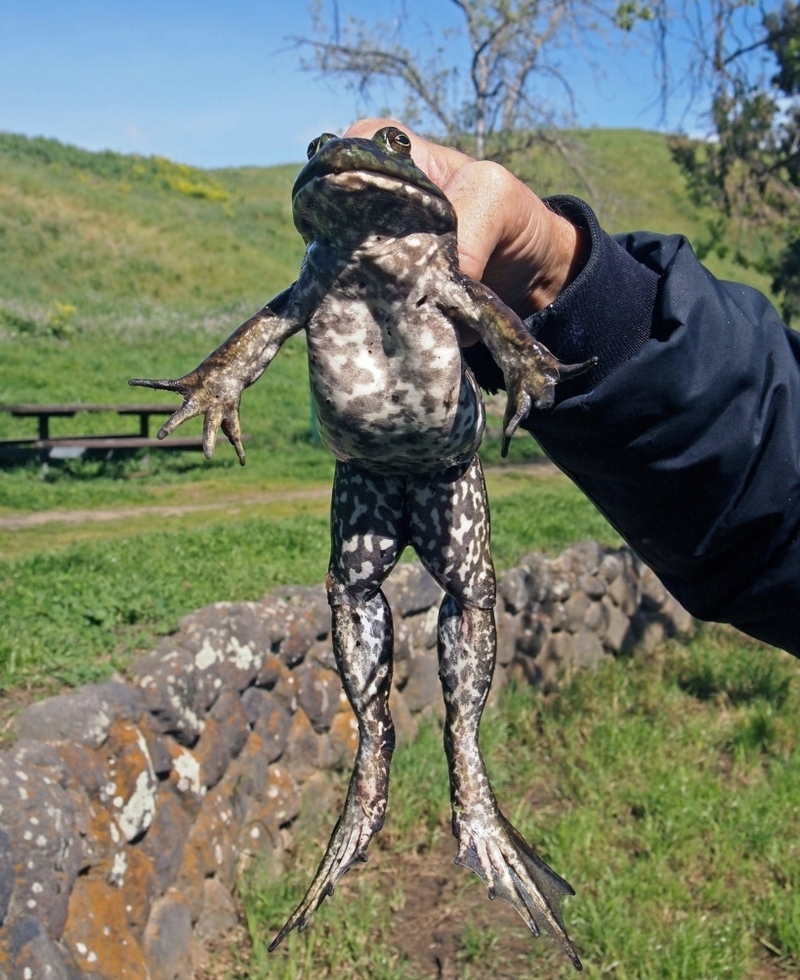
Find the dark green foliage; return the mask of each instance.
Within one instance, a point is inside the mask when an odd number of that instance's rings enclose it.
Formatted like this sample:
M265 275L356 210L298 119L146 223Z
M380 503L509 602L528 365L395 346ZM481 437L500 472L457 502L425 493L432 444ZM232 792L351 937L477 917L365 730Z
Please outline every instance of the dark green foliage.
M771 51L777 63L778 70L771 80L772 84L780 91L789 96L800 94L800 5L785 1L781 11L768 13L764 16L763 25L766 31L766 47Z
M800 227L800 4L786 1L780 10L763 15L759 36L747 45L735 38L737 48L731 52L718 52L712 68L714 83L711 112L716 141L703 143L676 136L671 142L672 155L686 173L689 193L697 203L716 209L717 215L707 222L708 236L699 249L700 254L725 256L733 245L733 258L741 268L754 266L771 277L771 289L782 297L781 312L788 323L800 316L800 239L797 232ZM754 72L751 56L758 48L772 55L774 74L765 81L759 62Z
M787 322L796 323L800 320L800 237L788 243L781 253L774 271L772 286L773 290L783 296L782 310Z

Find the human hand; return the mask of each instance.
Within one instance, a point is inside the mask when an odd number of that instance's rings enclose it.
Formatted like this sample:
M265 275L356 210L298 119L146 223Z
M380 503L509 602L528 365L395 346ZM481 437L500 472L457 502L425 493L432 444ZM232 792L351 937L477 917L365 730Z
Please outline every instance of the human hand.
M344 135L371 138L378 129L394 124L411 138L411 155L415 162L445 193L453 205L458 218L458 251L462 272L487 284L509 306L523 318L549 305L575 277L582 266L585 249L584 232L562 217L549 210L529 188L498 163L487 161L476 161L460 151L428 141L396 120L378 118L360 120L351 126ZM477 336L464 337L461 342L468 344L477 340Z

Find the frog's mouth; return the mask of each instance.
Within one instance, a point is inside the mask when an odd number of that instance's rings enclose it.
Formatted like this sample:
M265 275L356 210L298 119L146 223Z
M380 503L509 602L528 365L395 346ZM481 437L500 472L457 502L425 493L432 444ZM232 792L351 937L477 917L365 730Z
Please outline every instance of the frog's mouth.
M377 177L393 178L397 182L392 186L411 185L435 197L446 200L444 193L408 157L396 158L389 155L373 140L350 138L332 139L321 147L300 172L295 182L292 193L293 200L313 181L321 177L351 174L367 174Z
M359 169L349 169L336 172L329 172L313 175L293 190L293 199L296 203L300 199L307 197L320 197L329 192L356 194L382 193L398 199L405 197L422 199L428 201L432 198L450 204L442 192L432 184L420 187L417 183L382 171Z

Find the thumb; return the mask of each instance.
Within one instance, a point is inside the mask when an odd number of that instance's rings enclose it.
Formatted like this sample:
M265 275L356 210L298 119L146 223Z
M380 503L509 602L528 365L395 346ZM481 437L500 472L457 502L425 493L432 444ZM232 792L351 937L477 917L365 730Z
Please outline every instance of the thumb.
M508 223L505 181L506 172L496 164L486 161L468 162L453 174L442 188L455 209L458 220L458 250L460 265L463 272L475 279L481 280L487 264L500 242Z

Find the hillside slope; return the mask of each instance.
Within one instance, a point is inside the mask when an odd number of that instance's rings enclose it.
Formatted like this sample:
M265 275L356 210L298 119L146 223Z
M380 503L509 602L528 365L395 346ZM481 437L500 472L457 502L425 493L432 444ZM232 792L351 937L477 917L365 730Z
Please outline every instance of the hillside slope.
M688 198L683 174L670 155L666 135L654 132L639 130L593 129L560 134L560 140L574 166L570 168L562 154L551 148L530 151L515 168L541 196L558 193L574 194L588 201L596 211L604 228L610 232L625 232L643 229L668 234L683 234L697 247L709 238L709 224L717 216L709 208L697 208ZM702 260L717 277L744 282L770 294L770 278L752 269L745 269L732 260L734 249L731 242L730 254L723 257L711 253ZM741 244L742 251L749 256L752 250L747 244Z
M203 171L163 159L88 152L47 139L0 134L0 308L6 327L15 333L34 332L40 326L59 328L122 321L134 325L165 311L206 317L215 312L255 309L294 279L302 253L302 243L291 221L290 188L298 168L291 166ZM648 228L702 238L710 215L699 212L687 200L681 173L670 157L664 135L636 130L592 130L563 135L584 181L553 151L532 151L518 166L539 193L574 193L591 201L609 231ZM717 275L745 279L765 290L767 279L710 255L708 265Z
M6 309L35 322L53 314L54 303L74 305L77 321L113 311L127 316L160 308L204 313L237 305L259 306L294 279L302 253L302 243L291 221L290 191L296 167L205 172L158 158L142 158L109 153L91 153L51 141L0 134L0 294Z

